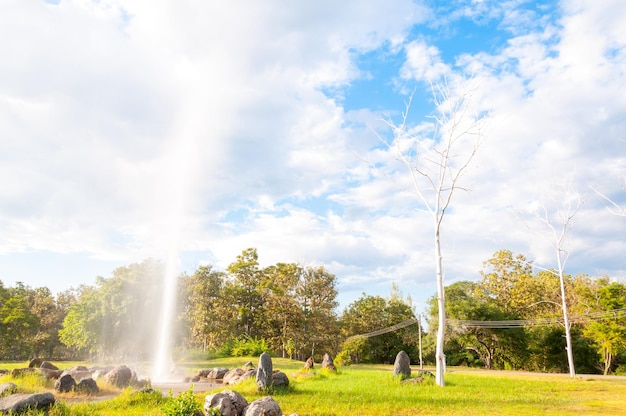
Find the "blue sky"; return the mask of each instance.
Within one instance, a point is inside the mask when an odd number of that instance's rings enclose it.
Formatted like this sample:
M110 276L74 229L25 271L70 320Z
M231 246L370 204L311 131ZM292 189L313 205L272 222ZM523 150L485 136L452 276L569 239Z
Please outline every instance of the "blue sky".
M626 75L626 4L620 0L512 1L399 1L233 2L118 0L7 0L0 7L0 145L0 280L7 286L18 281L59 291L95 282L96 276L108 277L115 268L151 257L164 259L175 250L180 271L191 272L204 263L223 269L245 248L257 247L262 267L284 261L324 266L337 276L340 305L345 306L363 293L387 296L394 282L415 301L418 312L435 292L432 222L410 190L403 168L375 136L390 134L379 120L387 115L397 122L410 92L415 91L409 117L411 128L422 129L435 109L429 85L446 79L458 91L473 89L472 110L489 114L487 133L462 184L472 191L458 193L442 230L446 283L478 279L483 262L500 248L522 253L543 267L556 267L554 250L536 234L542 224L531 222L537 207L557 194L555 186L566 182L584 201L568 234L566 272L626 278L626 218L612 214L593 188L626 206Z

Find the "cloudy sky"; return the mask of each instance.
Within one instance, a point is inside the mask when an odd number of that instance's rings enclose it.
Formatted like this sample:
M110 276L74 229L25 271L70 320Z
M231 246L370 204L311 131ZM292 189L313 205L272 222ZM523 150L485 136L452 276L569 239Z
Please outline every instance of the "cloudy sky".
M555 252L540 235L544 228L532 219L541 207L564 206L577 192L584 201L568 231L566 272L626 278L626 218L612 214L595 190L626 206L626 160L626 3L621 0L508 1L494 0L413 1L409 0L310 1L6 0L0 6L0 280L8 287L17 281L58 291L95 282L96 276L108 277L115 268L148 258L176 257L179 271L191 272L202 263L224 269L244 248L256 247L263 267L280 261L324 266L338 278L339 299L344 307L363 293L386 296L394 282L423 309L423 302L435 293L433 221L411 190L407 171L377 137L390 137L381 117L399 123L410 92L414 96L408 117L410 131L428 133L435 107L429 85L447 80L452 93L471 92L469 115L488 114L484 138L461 184L470 191L456 193L442 229L446 283L478 277L484 261L501 248L524 254L543 267L556 267ZM558 191L566 183L570 192Z

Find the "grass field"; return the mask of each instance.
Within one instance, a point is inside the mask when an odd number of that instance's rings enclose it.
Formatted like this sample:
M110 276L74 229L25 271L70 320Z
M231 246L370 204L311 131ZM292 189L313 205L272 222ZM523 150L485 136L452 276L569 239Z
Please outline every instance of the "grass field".
M341 367L337 373L329 373L316 368L314 373L301 372L302 362L274 358L274 368L285 372L291 380L289 389L272 393L285 415L296 413L300 415L482 415L626 415L626 379L615 377L589 377L572 379L561 375L542 375L519 373L450 370L446 375L446 387L441 388L431 383L401 383L393 377L391 365L364 365ZM161 399L159 395L138 396L124 390L116 399L74 404L76 397L60 397L58 409L52 411L51 415L162 415L161 407L168 398ZM235 368L248 361L256 362L256 358L230 358L221 360L179 363L190 375L201 369L220 367ZM260 397L253 380L229 388L239 392L250 402ZM19 380L11 380L9 376L0 377L0 383L12 381L19 385ZM209 392L195 394L199 404ZM8 363L0 363L0 368L16 368ZM61 367L66 368L77 363L61 363ZM33 390L32 385L24 390Z

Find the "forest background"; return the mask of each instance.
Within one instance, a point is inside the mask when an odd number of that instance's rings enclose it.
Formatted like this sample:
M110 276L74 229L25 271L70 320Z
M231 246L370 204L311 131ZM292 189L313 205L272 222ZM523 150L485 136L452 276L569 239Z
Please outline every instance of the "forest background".
M259 267L257 249L245 249L223 272L209 265L199 267L192 273L178 276L177 324L174 340L175 360L193 357L244 356L269 351L275 356L304 360L312 355L318 362L325 353L331 354L340 366L355 363L391 363L400 349L408 352L413 362L434 363L437 305L434 294L426 311L417 313L409 295L405 297L396 285L387 298L365 294L338 313L336 277L323 267L308 267L293 263L280 263L264 268ZM12 287L5 287L0 280L0 360L22 360L39 356L54 360L133 361L149 360L153 351L156 323L160 310L163 264L157 260L148 260L117 268L109 278L98 277L95 285L85 285L53 295L47 287L32 288L19 283ZM533 271L533 264L520 254L501 249L485 262L476 281L460 281L446 286L446 364L548 372L567 372L567 364L558 274L551 270ZM565 275L567 301L571 318L576 373L626 373L626 286L607 277L580 275ZM384 328L402 327L387 333Z

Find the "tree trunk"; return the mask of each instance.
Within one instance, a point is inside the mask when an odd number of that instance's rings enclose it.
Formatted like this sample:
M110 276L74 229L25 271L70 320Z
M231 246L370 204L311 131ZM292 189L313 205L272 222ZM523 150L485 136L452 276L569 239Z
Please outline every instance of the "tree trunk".
M562 299L562 307L564 323L565 327L566 345L567 357L569 369L569 373L571 378L575 378L575 371L573 353L571 338L571 326L569 322L568 312L565 292L565 288L563 272L563 264L561 260L560 251L559 252L560 247L557 247L557 259L559 271L560 287Z
M439 224L437 221L437 228L435 233L436 263L437 290L438 302L438 326L436 344L436 385L441 386L445 386L444 376L445 370L445 355L443 350L445 330L445 316L444 279L442 267L442 261L441 246L439 234Z

